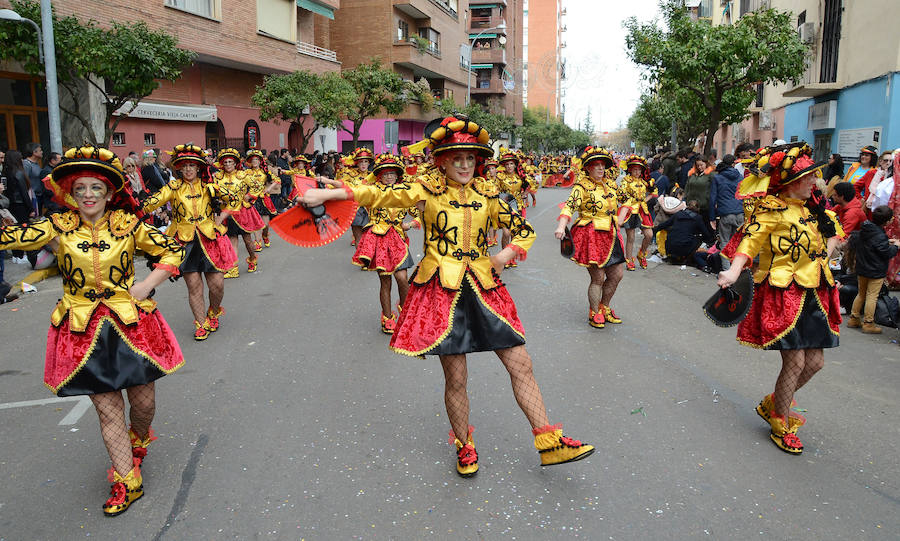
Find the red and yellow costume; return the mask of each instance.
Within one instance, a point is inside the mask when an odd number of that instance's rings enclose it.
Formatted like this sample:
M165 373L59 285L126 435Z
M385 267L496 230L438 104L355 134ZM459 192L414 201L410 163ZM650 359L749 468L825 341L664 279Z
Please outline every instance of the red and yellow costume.
M0 249L37 250L54 239L58 240L57 259L63 282L63 295L52 314L46 352L44 382L54 393L64 396L104 393L148 383L176 370L184 364L183 355L171 330L151 299L137 301L128 291L134 283L134 252L139 250L158 259L157 266L176 274L185 252L179 244L155 228L140 221L136 215L120 208L109 210L94 224L83 222L78 212L71 210L32 222L0 228ZM76 178L87 176L113 178L121 168L115 155L108 150L86 147L67 151L62 162L44 181L58 203L69 208L78 208L70 194L72 184ZM123 190L123 180L114 179L114 189ZM134 200L127 208L136 208Z
M413 206L406 208L376 207L368 208L369 223L365 226L351 261L365 270L376 271L382 275L390 275L399 270L410 268L414 265L409 252L409 240L403 228L403 220L407 215L415 219L418 213L417 209ZM366 184L384 190L391 188L409 189L410 183L403 178L404 167L391 154L378 155L373 172ZM390 187L377 180L377 174L384 169L394 169L398 175L398 181Z
M297 175L311 177L315 177L315 173L308 168L311 162L306 156L300 154L291 161L292 169L286 172L293 177ZM292 201L301 195L300 187L295 181L292 185L288 200Z
M505 287L493 271L487 244L487 232L490 222L509 229L513 234L512 247L523 260L535 237L534 229L500 199L498 191L486 191L481 182L473 181L465 185L457 184L435 169L431 174L419 178L419 183L396 185L392 187L366 186L345 186L360 205L370 207L409 208L423 203L424 209L421 219L424 228L425 254L413 276L410 290L391 343L391 350L413 356L428 354L457 354L506 348L524 343L524 329L517 315L515 306ZM461 310L467 316L461 319L456 314Z
M253 187L246 177L246 172L236 168L233 172L229 173L220 167L220 170L213 175L213 181L218 185L220 193L227 193L231 196L224 199L221 211L229 215L224 222L229 236L236 236L261 230L265 225L255 208L252 201L245 200L245 195L251 195L254 201L256 197L251 191ZM236 167L240 166L241 158L240 154L236 149L228 148L220 151L216 157L220 165L225 158L230 158L234 160Z
M501 156L499 160L501 166L497 174L497 179L500 185L500 191L507 194L512 197L516 205L515 209L524 217L526 213L525 193L531 189L528 178L521 166L518 156L514 153L501 149ZM506 171L504 164L511 161L516 163L516 170L513 174Z
M274 182L280 182L277 178L273 179L269 172L265 167L266 161L261 151L257 150L249 150L246 156L248 164L253 157L259 158L261 166L258 168L249 167L244 170L246 180L249 185L249 193L256 198L254 202L255 207L260 216L275 216L279 213L266 190Z
M572 220L577 211L578 217L571 229L571 234L574 250L571 260L586 267L593 265L602 268L624 262L624 242L616 221L618 206L615 182L605 178L602 182L596 182L587 174L580 172L567 200L562 208L560 215Z
M368 148L360 147L353 152L345 161L345 166L335 178L350 186L354 187L364 185L368 176L368 172L362 172L356 166L356 161L363 159L373 160L373 154ZM351 226L360 227L365 227L369 222L369 215L364 205L360 204L356 216L353 221Z
M632 216L637 216L640 228L653 228L653 221L647 203L647 198L657 195L653 179L649 175L646 162L641 156L631 155L626 160L626 171L633 165L638 165L642 167L642 173L640 177L634 177L627 172L618 190L619 202L622 207L628 209L628 220Z

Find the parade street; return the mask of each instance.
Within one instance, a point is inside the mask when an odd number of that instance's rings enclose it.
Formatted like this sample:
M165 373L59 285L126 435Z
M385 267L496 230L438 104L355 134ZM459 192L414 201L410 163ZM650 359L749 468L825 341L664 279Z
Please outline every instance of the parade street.
M247 274L241 245L241 278L227 281L220 330L204 342L195 342L184 282L162 284L155 295L188 360L181 370L158 381L154 442L142 469L145 495L121 518L104 518L101 506L109 486L103 474L110 466L93 408L86 397L57 399L41 384L49 314L62 291L59 277L37 284L38 291L0 308L0 540L382 539L525 540L560 539L896 539L900 533L900 458L897 454L900 356L895 328L875 337L842 326L841 347L825 351L826 367L795 397L809 421L801 430L804 454L792 457L771 444L768 425L753 409L772 390L780 365L779 354L739 346L733 328L715 328L700 307L715 290L715 276L651 261L650 269L627 272L611 305L625 322L598 330L587 325L587 271L562 258L552 232L566 189L543 189L528 216L539 236L526 261L501 275L518 307L551 423L564 423L565 434L597 446L595 454L582 461L542 469L528 422L514 401L507 373L495 355L482 353L469 356L469 394L480 468L478 476L463 480L454 471L456 452L448 443L441 366L435 357L420 359L392 354L380 329L376 277L351 264L350 234L321 249L300 249L273 235L272 246L260 254L259 273ZM412 255L421 257L422 231L411 231Z

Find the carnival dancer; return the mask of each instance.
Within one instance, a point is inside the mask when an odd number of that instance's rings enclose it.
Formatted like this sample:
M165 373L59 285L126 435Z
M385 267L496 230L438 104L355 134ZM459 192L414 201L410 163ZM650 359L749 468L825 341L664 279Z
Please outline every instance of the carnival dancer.
M531 359L524 346L524 330L516 312L515 305L499 277L506 262L517 256L523 257L536 238L532 227L499 198L496 191L486 192L474 178L478 156L491 157L488 133L473 122L447 117L420 145L432 145L436 169L416 183L388 188L373 186L347 186L342 190L309 189L301 200L312 207L328 200L353 198L367 207L419 208L424 231L425 255L414 274L411 287L390 344L395 352L413 356L438 355L445 375L445 402L451 426L450 438L457 450L457 473L467 478L478 471L478 460L469 423L469 402L466 389L467 375L466 353L494 350L509 373L515 398L531 424L543 466L581 459L593 452L593 447L563 436L560 425L550 425L539 388L534 378ZM513 241L496 255L489 256L485 232L491 221L512 231Z
M406 232L412 227L418 227L416 207L404 208L375 207L367 209L370 220L363 232L352 259L353 263L368 271L377 271L380 279L381 329L385 334L392 334L396 327L397 315L393 313L391 300L392 276L397 283L399 297L398 312L402 310L409 288L407 270L414 265L408 246L409 241ZM392 154L382 154L376 157L373 172L365 183L384 189L395 185L410 186L404 178L404 165ZM410 222L403 222L407 215L414 219Z
M178 177L150 196L143 203L144 212L149 212L171 201L173 209L172 223L167 232L185 246L185 257L180 267L188 292L188 300L194 319L195 330L194 339L199 341L207 339L210 333L219 330L219 318L226 312L221 305L224 293L224 274L235 265L237 258L236 252L225 235L226 227L215 222L215 207L228 206L233 196L210 178L207 165L200 147L189 143L177 146L170 152L172 156L171 165L176 169ZM209 289L209 306L205 309L203 277Z
M245 172L246 177L251 187L251 194L255 197L254 206L265 226L259 231L253 232L255 252L261 252L263 248L270 246L269 231L268 226L270 219L278 214L277 210L269 195L280 192L280 180L278 176L271 173L268 168L262 165L266 163L264 154L259 150L254 150L247 151L246 160L249 167ZM247 272L255 272L258 258L248 258L248 267L252 266L253 270Z
M800 454L804 447L795 433L807 420L791 410L795 392L805 385L824 365L823 349L837 347L839 343L840 308L837 291L829 265L829 256L843 232L833 214L825 210L824 199L813 189L825 163L813 163L811 147L801 142L764 149L751 167L752 174L742 181L752 187L741 191L762 197L750 219L726 248L726 255L733 255L732 268L719 274L718 286L728 287L736 281L741 271L758 255L760 263L754 275L755 288L750 311L737 327L737 340L744 345L781 352L782 367L773 392L762 399L755 411L771 425L770 438L778 448L792 454Z
M365 180L368 176L373 159L372 151L364 147L359 147L351 154L346 161L346 166L341 170L341 174L335 178L351 186L358 186L364 184ZM352 246L356 246L358 243L364 228L369 222L369 217L367 211L361 204L357 211L357 214L351 225L351 229L353 237Z
M35 250L49 244L56 251L63 280L63 296L52 313L47 345L43 383L58 396L88 395L98 414L102 436L112 463L108 476L113 483L110 496L102 507L107 516L119 515L144 494L140 466L154 437L151 425L155 411L155 380L180 368L185 362L175 336L150 298L155 287L177 272L185 251L176 241L138 219L138 202L133 198L118 158L107 149L87 146L66 151L63 159L43 181L55 202L67 210L33 222L0 227L0 249ZM133 263L136 249L158 260L147 278L136 282ZM131 428L126 424L123 388L129 400Z
M486 189L500 191L500 183L497 175L499 163L492 157L485 160L481 166L482 173L480 177ZM488 230L488 247L492 247L496 246L498 242L495 225L491 223Z
M254 245L252 239L252 233L261 230L265 225L254 206L255 196L251 193L252 188L243 171L239 170L241 158L240 152L232 147L220 150L216 158L220 169L213 175L213 179L223 191L230 193L232 197L226 199L218 219L218 224L224 223L227 229L227 235L237 255L238 237L242 239L248 254L248 272L256 272L257 266ZM237 263L223 275L226 279L239 277L239 269Z
M572 220L576 211L580 215L571 230L571 236L575 251L570 259L587 268L590 278L588 290L589 312L589 324L596 328L604 328L606 323L622 323L610 306L611 300L624 273L622 264L625 260L623 241L619 228L621 224L618 214L618 204L615 182L606 176L606 170L613 165L613 157L605 148L587 147L580 158L583 169L578 175L571 192L560 214L555 235L558 239L564 238L566 225Z
M626 174L618 189L619 201L623 210L624 228L626 232L625 244L626 268L630 271L635 270L634 245L635 231L640 228L643 236L640 249L637 254L637 260L642 269L647 269L647 251L652 240L653 221L647 202L657 195L653 180L650 176L646 161L643 157L633 154L624 159Z
M541 184L541 171L534 164L534 156L527 154L520 154L520 158L523 165L523 169L527 177L528 183L527 196L530 196L532 202L531 206L534 207L536 204L536 195L538 188Z
M525 218L527 213L526 194L529 187L527 177L521 167L518 154L501 147L499 160L500 168L497 174L500 186L501 195L513 210ZM501 247L505 248L511 241L510 231L504 228L501 232ZM517 261L515 257L507 263L507 268L517 267Z

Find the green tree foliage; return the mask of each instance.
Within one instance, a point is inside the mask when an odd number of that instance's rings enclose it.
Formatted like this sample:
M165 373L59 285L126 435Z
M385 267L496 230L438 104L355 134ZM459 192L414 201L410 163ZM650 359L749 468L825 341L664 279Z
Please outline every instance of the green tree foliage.
M781 83L799 78L803 71L806 48L800 41L789 13L773 9L764 9L744 15L733 25L712 26L702 21L693 21L679 0L663 0L661 6L667 30L663 30L655 23L640 23L633 17L623 23L627 31L626 44L629 57L636 63L647 68L648 78L652 85L666 82L694 94L703 114L706 134L705 153L711 152L714 135L720 124L741 121L755 96L756 83Z
M513 117L492 113L486 110L480 105L476 103L471 103L467 106L460 106L450 99L446 99L438 102L438 109L442 115L463 115L476 123L485 129L490 133L492 144L501 137L501 134L509 134L513 133L515 126L515 120Z
M355 94L350 84L336 72L318 74L305 70L285 74L266 76L262 86L258 86L250 101L260 109L260 119L264 121L283 121L298 124L301 140L300 151L306 149L315 131L322 127L335 128L341 125L343 113L353 105Z
M76 103L83 100L78 82L84 80L101 94L105 106L104 132L95 132L91 119L78 108L61 108L82 124L94 143L108 145L114 131L124 115L118 116L112 113L128 103L134 104L152 93L159 85L159 80L174 81L180 77L183 69L193 61L194 53L177 48L177 38L165 32L152 30L143 22L124 24L114 23L110 29L99 28L94 21L80 21L73 16L59 17L54 14L54 36L59 84ZM31 75L41 75L44 67L40 64L33 28L20 24L0 24L0 58L20 61ZM22 16L40 22L40 3L34 0L11 0L11 7Z
M692 146L696 136L706 128L706 116L705 111L695 94L668 81L661 81L656 92L647 92L643 94L636 109L628 121L627 126L638 146L650 148L665 147L671 145L671 125L675 121L677 130L676 138L677 146L675 150Z
M421 90L415 83L404 81L401 76L389 68L384 67L379 59L373 58L370 62L361 64L352 69L341 72L343 79L350 84L353 94L353 99L350 105L345 111L345 116L352 126L351 130L341 123L341 129L352 135L354 147L358 146L359 133L363 123L367 118L372 118L384 111L387 116L395 116L401 114L409 104L410 96L417 96Z
M539 151L550 153L555 153L580 149L591 144L591 135L584 131L573 129L557 118L551 116L550 122L547 122L546 108L539 106L526 108L523 112L523 125L518 129L517 134L523 149L528 152Z

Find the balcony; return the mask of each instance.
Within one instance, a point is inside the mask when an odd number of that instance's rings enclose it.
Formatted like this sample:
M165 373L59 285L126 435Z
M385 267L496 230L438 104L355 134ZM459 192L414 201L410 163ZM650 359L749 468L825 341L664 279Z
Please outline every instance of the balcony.
M499 5L504 8L507 6L506 0L469 0L469 9L477 9L482 6L488 6Z
M492 48L476 48L472 49L471 64L506 64L506 48L494 47Z
M337 62L336 52L331 50L316 46L312 44L303 42L298 42L296 43L298 53L329 61L333 62Z
M433 10L431 2L428 0L394 0L392 3L398 10L418 21L427 20L431 18L430 14Z
M392 49L392 63L410 70L415 74L416 78L421 77L436 78L434 77L444 78L448 77L445 65L441 59L439 50L432 51L428 49L420 49L416 43L408 41L394 41ZM452 79L456 80L460 77L451 77Z
M496 94L506 94L507 92L501 79L497 78L493 78L489 79L477 79L471 89L471 95Z
M469 26L469 34L476 34L484 29L495 28L501 25L506 26L506 22L504 18L498 15L493 15L489 17L472 17ZM497 32L501 34L505 34L506 30L498 30Z

